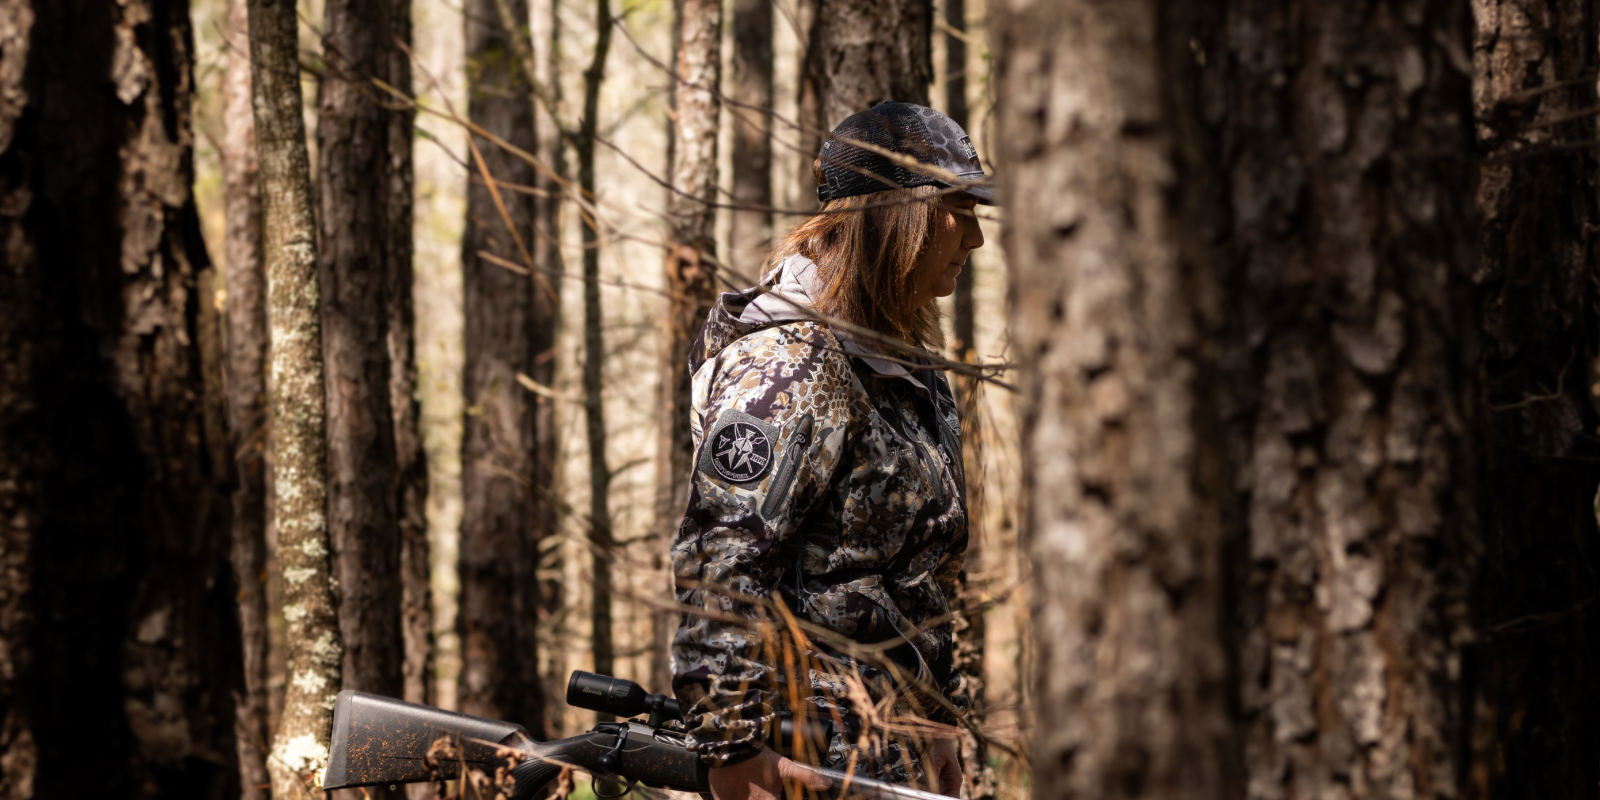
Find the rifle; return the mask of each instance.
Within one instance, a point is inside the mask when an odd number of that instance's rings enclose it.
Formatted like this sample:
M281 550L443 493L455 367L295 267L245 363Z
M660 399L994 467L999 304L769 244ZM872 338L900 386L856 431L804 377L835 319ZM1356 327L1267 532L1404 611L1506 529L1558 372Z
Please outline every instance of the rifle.
M648 692L632 681L574 670L565 695L569 705L618 716L626 721L598 723L585 734L549 742L535 742L521 725L471 716L346 689L336 698L329 766L323 776L323 790L452 780L461 777L461 769L474 769L493 776L499 768L508 768L515 784L511 800L530 800L565 768L579 769L593 776L598 797L621 797L639 784L709 795L708 768L688 746L685 735L667 725L683 715L677 700ZM842 800L954 800L947 796L873 780L807 764L833 782L820 796ZM833 726L785 716L773 748L788 756L787 747L798 737L817 745L812 752L824 751ZM443 737L456 746L451 759L429 758L430 749ZM601 793L600 781L623 784L620 792Z

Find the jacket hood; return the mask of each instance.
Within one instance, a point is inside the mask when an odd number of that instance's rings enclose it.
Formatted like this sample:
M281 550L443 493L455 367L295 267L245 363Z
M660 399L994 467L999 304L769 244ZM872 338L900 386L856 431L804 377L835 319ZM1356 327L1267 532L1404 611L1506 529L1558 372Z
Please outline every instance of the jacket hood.
M715 359L721 351L736 341L759 330L798 321L821 320L812 300L820 284L817 264L804 256L790 255L764 276L759 286L740 291L722 293L707 318L690 350L689 368L692 375L706 362ZM876 373L887 376L903 377L922 388L926 388L905 365L886 359L881 350L844 332L833 330L834 335L848 354L862 361Z

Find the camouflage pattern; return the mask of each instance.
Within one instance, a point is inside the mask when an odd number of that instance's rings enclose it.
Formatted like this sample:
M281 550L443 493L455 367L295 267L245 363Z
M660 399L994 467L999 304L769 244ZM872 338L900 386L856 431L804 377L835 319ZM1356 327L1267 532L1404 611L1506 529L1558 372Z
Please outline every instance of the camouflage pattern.
M758 753L781 712L799 703L836 723L825 759L830 765L897 782L917 782L921 746L911 734L882 735L884 719L954 722L947 696L956 685L949 603L968 541L957 407L944 375L930 369L910 370L819 321L806 309L816 265L794 256L756 289L724 294L708 318L692 354L693 400L690 422L697 455L687 510L672 547L678 602L701 613L685 613L673 643L674 690L685 704L691 743L713 767L736 762ZM797 639L779 604L811 631ZM858 709L849 696L868 697L875 707Z

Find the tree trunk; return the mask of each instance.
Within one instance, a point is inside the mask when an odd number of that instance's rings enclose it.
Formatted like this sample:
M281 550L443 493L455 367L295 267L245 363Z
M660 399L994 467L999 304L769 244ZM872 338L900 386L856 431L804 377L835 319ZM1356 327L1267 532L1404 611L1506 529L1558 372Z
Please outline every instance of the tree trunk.
M1594 753L1600 748L1600 694L1592 689L1593 664L1600 662L1600 615L1591 604L1600 556L1595 550L1594 492L1600 481L1600 449L1590 435L1600 424L1592 388L1599 326L1591 236L1598 221L1593 151L1558 148L1597 137L1594 117L1585 111L1597 105L1593 71L1597 63L1594 4L1572 0L1518 3L1477 0L1476 100L1480 152L1485 156L1478 183L1481 253L1477 273L1484 312L1485 489L1485 568L1478 599L1483 619L1477 656L1468 666L1478 685L1469 791L1474 797L1592 797L1600 772Z
M542 396L533 397L535 422L533 518L540 535L536 554L539 591L537 619L540 627L539 670L545 697L562 697L566 682L565 642L560 641L564 606L562 542L559 532L561 500L560 451L554 399ZM562 249L565 227L563 211L568 174L563 121L547 113L535 122L547 163L556 177L539 176L539 185L547 194L537 200L536 209L544 231L544 265L553 272L567 273ZM560 291L565 281L552 279L549 283L556 297L548 299L543 292L536 294L535 361L531 377L542 385L553 386L556 374L555 350L560 310ZM562 109L560 0L542 0L549 7L537 9L547 21L549 37L541 80L551 94L551 108ZM547 738L557 738L562 734L556 721L561 717L552 703L545 703L543 720L537 721Z
M814 4L800 85L799 114L802 161L802 186L815 186L810 164L820 150L822 138L847 117L886 100L928 105L932 76L931 43L932 11L931 0L808 0Z
M527 274L519 274L480 257L481 251L518 263L520 250L533 239L534 201L528 193L499 191L513 234L480 172L474 171L469 180L462 260L464 271L465 335L463 469L463 512L459 563L461 591L457 624L464 654L459 698L462 712L543 727L544 694L538 672L539 544L546 530L537 514L539 483L537 396L518 384L518 374L548 378L550 306L540 298L539 284ZM507 141L519 143L535 141L533 94L523 70L508 57L513 43L493 0L472 0L465 5L466 47L469 74L474 76L468 116L478 125ZM524 187L536 184L533 167L483 140L478 141L487 170L496 180ZM509 0L510 17L526 21L529 8L524 0Z
M671 168L672 191L668 203L669 235L665 266L665 283L669 296L661 354L661 393L658 412L657 495L658 568L664 575L670 543L685 510L693 452L688 427L690 399L689 346L715 302L718 287L715 272L715 214L720 93L722 12L720 0L679 0L680 38L676 46L676 113L670 122L676 153ZM670 655L662 650L680 615L659 610L653 614L656 645L651 679L657 692L670 688Z
M1476 554L1471 440L1473 408L1470 298L1466 195L1470 144L1465 10L1439 0L1392 11L1388 5L1242 2L1185 5L1072 3L1056 10L1009 1L995 27L1005 194L1049 200L1008 208L1018 349L1027 363L1024 452L1030 545L1034 583L1039 672L1034 781L1041 796L1189 797L1456 796L1462 716L1458 700L1467 590ZM1228 665L1236 665L1242 745L1233 742Z
M343 687L390 696L403 695L405 652L401 622L404 595L401 577L400 486L392 400L388 294L401 267L394 262L410 254L397 252L395 237L403 236L409 246L411 231L391 229L392 173L402 159L409 166L409 151L390 152L389 111L380 106L372 79L389 80L396 15L410 12L395 0L331 0L327 4L324 43L326 66L320 85L318 129L320 225L319 273L323 292L323 352L326 360L329 522L338 586L339 621L344 642Z
M414 173L412 147L415 112L405 107L390 107L385 113L387 159L383 176L388 189L384 208L386 229L387 284L385 288L390 401L396 457L396 501L399 520L403 697L408 701L434 705L435 695L432 600L426 514L428 475L420 422L421 415L415 347L413 192ZM393 43L411 43L411 3L389 0L388 31L377 31L386 56L387 83L407 96L412 95L411 56Z
M0 790L7 796L238 797L233 694L242 687L229 551L231 462L223 413L212 283L192 195L191 112L193 50L186 3L136 0L118 5L10 0L0 5L0 217L5 236L0 269L0 639ZM94 731L93 769L84 769L85 731Z
M733 0L733 38L734 42L732 99L738 103L729 111L733 118L732 159L732 194L734 204L756 207L731 211L730 251L726 260L736 275L757 280L769 255L773 220L772 165L773 161L771 128L774 97L773 9L770 0Z
M244 689L236 699L236 734L243 796L248 800L267 800L269 779L265 760L269 745L267 668L268 640L266 584L267 468L268 414L266 376L268 349L265 276L261 264L261 220L250 81L248 14L245 0L229 0L227 24L229 46L223 90L224 116L223 160L226 223L227 371L227 402L236 478L233 500L232 560L239 591L238 606L243 647Z
M37 245L26 216L33 199L25 170L39 144L33 139L18 141L19 127L30 103L38 103L37 87L28 85L27 76L36 0L3 0L0 4L0 754L0 796L8 800L30 800L35 794L39 754L33 719L43 710L34 699L34 648L37 614L30 563L41 533L44 498L42 477L47 446L37 427L41 415L37 344L45 317L40 310L45 272L38 258Z
M968 576L983 571L984 551L984 430L982 426L982 383L967 376L954 376L963 411L961 421L969 527L968 548L959 577L961 591L956 636L956 668L963 681L962 689L969 699L973 724L982 730L987 710L984 676L986 633L982 587L973 583ZM966 26L966 0L944 0L944 19L949 29L945 35L945 113L965 130L968 125ZM971 364L975 359L975 330L973 283L977 253L972 253L958 276L953 301L953 353L956 359ZM989 764L989 749L985 740L968 734L962 741L963 774L969 800L993 800L998 790L995 772Z
M585 219L581 228L583 249L584 365L582 378L589 458L590 492L589 540L592 548L591 636L594 672L611 675L614 657L611 620L611 586L610 563L613 546L608 494L611 476L607 465L602 376L604 362L599 277L600 232L598 220ZM609 10L609 0L596 0L596 39L590 64L584 75L584 111L577 143L579 187L585 198L592 202L595 197L594 157L600 89L603 81L613 22Z
M334 599L327 511L327 467L321 296L317 266L317 243L299 81L295 5L285 0L249 0L251 64L263 218L263 260L267 277L271 364L271 443L277 555L283 578L283 608L287 640L286 669L289 679L269 766L274 800L297 800L315 789L308 781L327 764L332 703L341 686L343 647Z
M1024 540L1032 570L1036 658L1032 791L1041 798L1220 798L1236 796L1238 758L1229 735L1228 666L1222 623L1224 522L1203 423L1207 374L1199 350L1202 310L1189 305L1200 276L1186 275L1181 210L1168 207L1171 175L1180 159L1175 112L1163 107L1159 3L1105 4L1085 0L1054 5L1007 1L991 21L996 53L1000 167L1007 197L1047 197L1050 201L1006 206L1005 245L1011 267L1015 337L1023 367Z

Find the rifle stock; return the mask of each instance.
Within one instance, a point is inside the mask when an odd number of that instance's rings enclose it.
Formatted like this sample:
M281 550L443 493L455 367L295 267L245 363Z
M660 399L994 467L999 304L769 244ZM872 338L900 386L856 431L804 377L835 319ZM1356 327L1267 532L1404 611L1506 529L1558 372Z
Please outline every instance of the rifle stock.
M521 762L510 771L515 780L514 800L529 800L568 766L596 775L636 781L646 786L709 793L708 769L678 732L635 722L599 723L588 733L550 742L537 742L519 725L450 712L380 696L347 690L339 694L335 704L330 762L323 780L324 790L457 779L463 766L490 774L510 761L500 754L507 750L520 754ZM871 800L953 800L944 796L814 767L834 781L823 797ZM459 752L452 760L439 759L435 770L425 763L428 752L440 738L449 738Z

